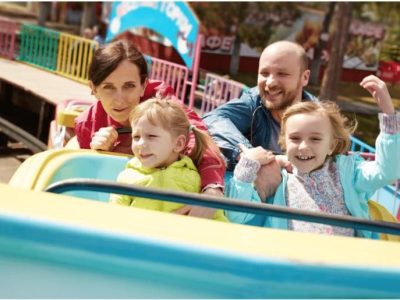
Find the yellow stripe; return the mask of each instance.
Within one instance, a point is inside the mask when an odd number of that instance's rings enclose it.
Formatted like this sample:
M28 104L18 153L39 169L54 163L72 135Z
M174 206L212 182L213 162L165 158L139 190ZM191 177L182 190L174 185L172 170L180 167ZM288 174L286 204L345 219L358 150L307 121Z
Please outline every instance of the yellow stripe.
M289 260L303 263L354 266L371 266L400 268L400 243L370 240L358 238L336 237L312 234L306 234L226 223L138 209L85 200L77 198L17 189L4 185L0 185L0 192L2 196L0 202L1 212L63 222L67 224L83 226L95 229L124 234L131 234L188 244L200 247L210 247L224 251L237 253L248 256L263 256L268 258Z

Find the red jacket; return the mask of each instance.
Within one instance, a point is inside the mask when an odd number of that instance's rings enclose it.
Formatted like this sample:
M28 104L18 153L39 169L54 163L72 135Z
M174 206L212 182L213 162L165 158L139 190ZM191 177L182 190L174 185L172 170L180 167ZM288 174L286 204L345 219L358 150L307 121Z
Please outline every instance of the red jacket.
M75 132L81 149L90 149L90 143L95 132L97 132L100 128L112 126L115 128L119 128L123 127L122 125L107 115L100 101L96 101L93 105L86 110L79 116L75 119ZM222 159L218 159L207 151L204 156L200 165L197 167L201 177L201 187L203 188L210 184L215 184L224 185L224 180L225 166ZM168 96L170 98L175 99L181 103L175 96L172 88L164 83L159 81L149 81L147 85L141 101L144 101L157 95L164 97ZM207 130L206 126L198 115L193 111L182 104L183 107L192 125L193 125L200 129ZM191 132L187 147L185 150L185 154L189 154L195 143L194 135ZM122 143L127 139L131 139L130 134L123 134L118 137L115 145Z

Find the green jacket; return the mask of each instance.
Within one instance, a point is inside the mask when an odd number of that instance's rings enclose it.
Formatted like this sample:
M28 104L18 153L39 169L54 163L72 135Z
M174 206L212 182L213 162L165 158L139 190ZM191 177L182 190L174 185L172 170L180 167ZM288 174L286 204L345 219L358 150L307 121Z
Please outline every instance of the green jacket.
M126 169L119 174L117 181L123 183L135 185L143 187L149 187L165 189L175 191L181 191L193 193L200 193L201 179L197 169L192 160L185 155L181 159L173 163L166 168L145 168L136 157L132 158L127 164ZM111 202L123 205L160 211L171 212L184 206L184 204L157 200L151 200L144 198L136 197L125 195L119 195L113 194L110 198ZM217 210L214 219L227 221L222 210Z

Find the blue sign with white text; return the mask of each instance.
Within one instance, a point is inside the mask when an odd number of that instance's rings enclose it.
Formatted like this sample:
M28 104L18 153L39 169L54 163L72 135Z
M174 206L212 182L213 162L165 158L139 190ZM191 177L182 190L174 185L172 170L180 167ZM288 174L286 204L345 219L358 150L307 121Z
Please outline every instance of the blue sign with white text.
M186 2L150 2L142 1L140 2L114 2L109 17L109 26L107 34L106 41L109 42L119 34L127 30L138 27L143 27L148 28L158 33L169 40L180 55L188 68L192 70L195 51L195 45L199 27L199 23L197 18Z

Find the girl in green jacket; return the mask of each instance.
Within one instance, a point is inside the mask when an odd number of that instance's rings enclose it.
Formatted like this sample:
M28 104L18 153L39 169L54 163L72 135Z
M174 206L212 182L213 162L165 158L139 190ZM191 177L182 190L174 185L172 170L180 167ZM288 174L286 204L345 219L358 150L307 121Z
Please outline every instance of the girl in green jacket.
M143 102L134 108L130 116L130 122L132 129L132 151L135 157L128 162L126 168L119 175L116 181L146 187L151 187L196 193L200 193L200 177L196 165L200 164L205 151L210 151L222 164L223 162L218 148L207 133L191 125L182 107L177 101L154 99ZM183 207L183 204L164 201L152 200L124 195L111 195L111 202L123 205L168 212L172 212ZM189 134L195 134L195 145L190 153L183 153L189 140ZM223 221L227 221L222 210L216 210L212 218Z

